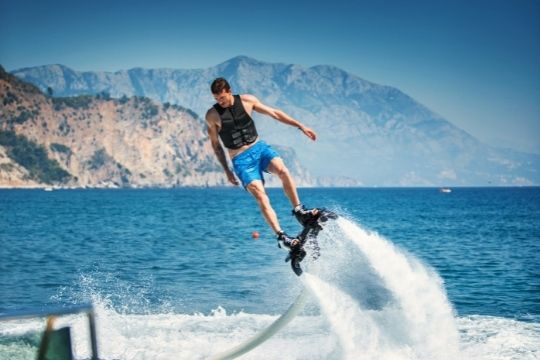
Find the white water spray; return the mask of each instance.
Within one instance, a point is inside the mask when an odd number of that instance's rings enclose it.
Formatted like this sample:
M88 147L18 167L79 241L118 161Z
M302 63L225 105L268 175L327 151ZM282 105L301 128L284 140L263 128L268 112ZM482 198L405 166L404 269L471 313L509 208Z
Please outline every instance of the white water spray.
M400 349L396 348L380 333L381 329L373 319L377 316L370 311L362 310L354 299L350 296L315 276L305 273L305 279L306 283L319 300L323 313L327 316L333 330L339 337L342 349L342 358L349 360L372 359L385 359L389 360L408 359L407 353Z
M399 249L376 233L369 233L351 221L340 217L336 226L321 233L321 245L332 244L331 254L339 263L331 271L314 268L314 274L307 274L305 281L317 297L334 330L340 339L346 359L459 359L458 333L451 304L447 299L442 280L434 271L406 252ZM380 301L380 308L374 309L365 308L361 300L348 295L339 285L333 286L328 283L339 282L339 275L351 271L355 273L372 272L378 283L376 285L385 289L389 295L389 300ZM354 257L365 256L365 261L355 268L347 268L340 257ZM335 278L324 281L318 277L325 278L330 273ZM356 280L355 286L360 286Z

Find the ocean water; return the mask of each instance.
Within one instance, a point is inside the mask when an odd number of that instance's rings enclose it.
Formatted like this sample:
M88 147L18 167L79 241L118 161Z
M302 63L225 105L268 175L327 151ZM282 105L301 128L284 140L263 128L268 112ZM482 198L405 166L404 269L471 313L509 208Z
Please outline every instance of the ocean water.
M300 278L293 274L253 199L241 189L218 189L72 190L0 190L0 313L11 310L92 302L96 308L100 359L205 359L245 341L276 320L306 287L310 293L304 310L276 335L242 358L251 359L536 359L540 357L540 188L457 188L447 195L435 189L300 189L301 198L307 205L328 207L342 215L338 221L330 223L320 235L321 258L304 260L306 273ZM0 359L34 358L44 319L0 322ZM67 316L59 321L73 327L75 358L84 359L91 355L84 316ZM284 229L291 234L301 230L290 214L289 203L280 189L269 189L270 197ZM261 233L259 240L251 237L253 230Z

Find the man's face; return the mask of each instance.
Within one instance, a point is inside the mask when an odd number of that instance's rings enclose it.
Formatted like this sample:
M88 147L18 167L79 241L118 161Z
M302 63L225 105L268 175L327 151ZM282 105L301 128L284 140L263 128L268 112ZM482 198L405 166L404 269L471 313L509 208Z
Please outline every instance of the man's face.
M224 90L219 94L213 94L214 98L219 105L224 108L226 108L232 106L233 97L231 91Z

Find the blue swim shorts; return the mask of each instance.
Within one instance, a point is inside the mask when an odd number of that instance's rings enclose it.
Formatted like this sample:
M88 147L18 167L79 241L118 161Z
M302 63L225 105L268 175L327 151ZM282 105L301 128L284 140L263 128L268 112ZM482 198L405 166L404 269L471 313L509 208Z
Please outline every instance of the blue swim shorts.
M232 160L234 171L242 183L245 188L254 180L260 180L264 183L263 171L266 172L271 160L279 155L274 149L263 141L260 140L248 149L235 156Z

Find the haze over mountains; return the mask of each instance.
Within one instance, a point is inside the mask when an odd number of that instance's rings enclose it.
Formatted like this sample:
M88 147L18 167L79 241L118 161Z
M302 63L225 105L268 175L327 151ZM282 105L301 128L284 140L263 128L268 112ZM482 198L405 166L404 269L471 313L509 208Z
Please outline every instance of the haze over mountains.
M530 154L488 146L397 89L372 83L333 66L316 66L308 68L296 65L277 63L267 63L243 56L239 56L216 66L204 69L146 69L138 68L113 72L79 72L60 65L50 65L16 70L11 73L24 80L33 83L45 92L49 86L56 96L70 96L108 92L112 97L133 96L146 96L162 103L176 104L192 110L202 118L213 102L208 86L215 77L222 76L229 79L235 93L252 93L269 105L281 108L317 132L319 136L317 142L312 142L295 129L279 123L267 117L255 116L260 135L270 143L294 147L299 160L311 173L319 178L318 184L382 186L529 185L540 184L540 155Z

